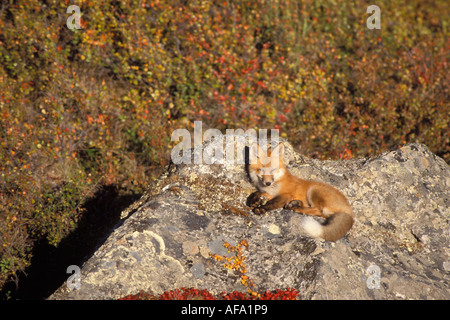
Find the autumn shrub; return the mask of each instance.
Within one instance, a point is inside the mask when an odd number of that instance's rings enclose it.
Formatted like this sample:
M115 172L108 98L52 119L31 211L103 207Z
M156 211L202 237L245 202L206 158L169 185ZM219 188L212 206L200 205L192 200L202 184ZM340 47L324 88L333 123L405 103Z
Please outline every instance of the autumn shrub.
M142 291L134 295L128 295L119 299L120 300L296 300L300 294L297 290L290 288L282 289L278 289L271 291L267 291L263 293L255 295L245 292L234 291L229 293L221 292L220 294L214 295L206 289L184 288L167 291L160 295L156 295L150 292Z
M66 27L68 1L21 0L1 2L0 14L0 285L28 266L35 241L46 241L55 246L74 229L85 212L84 204L101 186L114 185L132 194L141 194L169 159L172 131L177 128L192 129L194 120L203 120L203 128L276 128L301 152L308 156L324 159L338 159L372 155L415 141L423 143L448 162L450 158L448 70L449 57L448 22L449 9L446 1L381 0L376 3L381 9L381 30L366 28L368 1L279 1L275 0L229 1L134 0L130 1L78 1L81 12L81 29L72 31Z

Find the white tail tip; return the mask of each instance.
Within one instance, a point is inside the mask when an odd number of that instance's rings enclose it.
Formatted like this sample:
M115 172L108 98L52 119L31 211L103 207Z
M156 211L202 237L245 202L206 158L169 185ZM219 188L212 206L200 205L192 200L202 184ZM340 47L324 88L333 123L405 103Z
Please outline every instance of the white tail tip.
M322 225L312 217L306 217L302 220L301 224L303 231L309 236L313 238L318 238L322 236Z

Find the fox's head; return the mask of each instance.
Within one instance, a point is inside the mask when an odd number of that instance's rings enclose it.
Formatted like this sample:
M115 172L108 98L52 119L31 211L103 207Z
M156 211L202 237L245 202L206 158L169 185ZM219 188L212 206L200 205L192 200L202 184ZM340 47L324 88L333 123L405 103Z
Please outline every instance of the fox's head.
M263 189L269 187L281 178L285 172L285 167L283 163L284 145L283 143L279 143L273 150L267 150L267 152L260 147L257 143L253 143L250 148L249 157L250 162L249 167L249 173L252 183L256 185L259 189Z

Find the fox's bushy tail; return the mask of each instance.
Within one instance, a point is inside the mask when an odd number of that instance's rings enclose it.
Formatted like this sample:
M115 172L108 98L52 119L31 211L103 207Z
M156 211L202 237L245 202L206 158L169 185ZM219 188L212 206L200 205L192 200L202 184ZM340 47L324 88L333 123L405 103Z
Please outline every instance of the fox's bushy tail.
M302 227L305 233L309 236L315 238L321 238L330 241L336 241L345 235L349 231L353 224L354 220L351 214L343 212L339 212L332 215L326 219L324 223L320 223L310 216L305 218L302 222Z

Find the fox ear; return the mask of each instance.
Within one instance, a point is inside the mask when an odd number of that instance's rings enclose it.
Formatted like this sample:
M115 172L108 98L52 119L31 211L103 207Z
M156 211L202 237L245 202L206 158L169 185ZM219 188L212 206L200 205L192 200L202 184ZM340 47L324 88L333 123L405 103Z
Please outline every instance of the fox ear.
M261 157L262 156L261 151L262 151L258 144L255 141L250 147L249 156L251 164L252 163L257 163L257 159Z
M284 155L285 148L284 144L280 142L273 150L271 154L276 157L280 159L282 159Z

